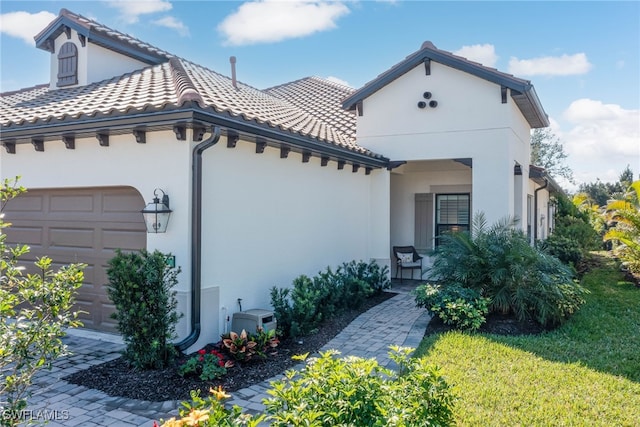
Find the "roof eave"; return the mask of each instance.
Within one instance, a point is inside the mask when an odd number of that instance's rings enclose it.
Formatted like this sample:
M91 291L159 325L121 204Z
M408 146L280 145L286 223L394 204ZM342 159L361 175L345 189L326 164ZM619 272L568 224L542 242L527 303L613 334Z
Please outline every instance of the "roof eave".
M428 59L473 75L525 95L533 110L533 114L524 115L532 128L545 127L549 126L548 118L536 94L532 84L528 81L514 77L509 77L498 71L493 71L482 65L424 46L422 49L413 54L372 81L345 99L342 104L343 108L349 110L354 109L357 103L363 100ZM524 116L523 106L516 101Z
M529 170L529 178L541 186L547 184L549 192L552 193L566 195L565 191L562 188L548 173L544 168L534 165L530 165Z
M34 37L37 48L50 52L48 41L56 38L64 32L64 26L68 27L74 30L79 34L84 36L89 41L95 44L130 57L150 65L155 65L165 62L168 58L163 55L155 54L145 49L136 48L131 45L92 30L61 14L42 31Z
M122 134L134 128L142 126L149 130L158 129L169 129L172 123L198 121L225 126L238 131L290 144L302 150L307 150L348 161L365 167L380 168L386 168L389 159L374 153L362 153L310 137L298 135L271 127L267 123L261 124L245 120L241 117L236 117L225 114L218 114L203 110L192 103L187 103L181 108L112 116L94 117L71 121L63 120L55 123L51 122L4 127L0 127L1 141L24 140L34 137L44 137L48 140L58 139L67 134L92 135L101 130L114 134Z

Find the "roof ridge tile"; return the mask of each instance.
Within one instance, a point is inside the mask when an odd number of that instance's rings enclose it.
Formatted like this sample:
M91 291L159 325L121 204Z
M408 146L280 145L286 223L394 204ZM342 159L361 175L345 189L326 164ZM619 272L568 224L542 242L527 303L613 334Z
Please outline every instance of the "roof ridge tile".
M206 104L197 90L188 74L184 68L180 60L176 57L172 57L169 61L170 68L177 98L178 98L177 105L181 106L188 101L194 101L202 108L206 106Z

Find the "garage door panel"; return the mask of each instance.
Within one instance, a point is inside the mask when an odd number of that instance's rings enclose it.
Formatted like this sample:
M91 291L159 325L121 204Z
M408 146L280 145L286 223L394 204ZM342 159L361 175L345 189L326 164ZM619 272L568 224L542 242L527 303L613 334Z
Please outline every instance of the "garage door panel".
M104 228L102 231L102 244L103 250L108 250L112 251L116 249L129 250L139 250L140 240L135 234L131 232L133 230L113 229L109 230ZM141 231L145 230L138 230Z
M43 209L44 202L43 201L43 195L37 194L32 194L28 192L24 194L17 198L10 200L7 204L10 208L11 212L18 213L22 215L30 213L34 213L40 216Z
M27 243L31 248L31 252L21 258L21 265L28 265L27 272L38 273L33 263L38 257L47 256L53 260L52 265L56 270L71 263L83 263L87 265L84 271L84 280L76 299L76 309L89 313L80 315L85 327L108 332L117 332L114 320L108 316L116 310L108 297L106 284L108 280L106 270L108 262L115 254L114 249L137 250L146 247L146 230L140 210L145 206L144 201L135 189L124 187L113 188L63 189L31 190L8 203L5 208L6 220L14 225L6 229L7 243Z
M92 213L95 211L94 194L69 195L53 194L49 199L49 212L52 214L60 213L77 215L81 213Z
M105 194L103 198L103 213L117 213L127 215L132 215L132 208L142 210L145 206L144 202L139 196L124 192L118 192L120 193Z
M96 229L58 228L49 228L49 246L51 249L64 248L93 249L95 242Z
M43 227L22 227L17 225L13 225L6 229L7 239L12 242L18 243L24 245L28 245L33 249L31 250L41 247L41 243L43 235Z

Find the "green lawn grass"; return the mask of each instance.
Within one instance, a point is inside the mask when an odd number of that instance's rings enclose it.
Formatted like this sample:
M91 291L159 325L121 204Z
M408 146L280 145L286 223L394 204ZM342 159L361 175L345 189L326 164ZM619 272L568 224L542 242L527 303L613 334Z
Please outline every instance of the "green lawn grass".
M458 399L454 410L457 424L475 426L540 426L640 426L640 290L629 283L623 281L613 262L601 257L602 266L585 275L581 283L591 291L584 306L563 326L551 332L535 336L509 337L485 334L469 334L454 332L426 337L416 352L416 356L425 357L440 368Z

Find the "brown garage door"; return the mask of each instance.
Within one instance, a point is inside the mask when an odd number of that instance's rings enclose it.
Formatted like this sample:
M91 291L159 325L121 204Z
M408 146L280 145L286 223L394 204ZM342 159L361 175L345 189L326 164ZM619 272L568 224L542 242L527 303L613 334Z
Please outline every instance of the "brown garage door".
M105 269L116 248L127 250L137 250L146 247L146 230L140 210L146 205L139 193L131 187L116 187L112 188L91 188L31 190L17 198L9 201L5 207L5 220L13 224L6 231L8 243L28 244L32 250L22 260L31 261L46 255L51 258L55 269L65 264L78 262L87 264L84 282L78 293L77 308L89 313L81 316L85 327L108 332L116 332L114 319L109 318L114 308L106 293L107 280Z

